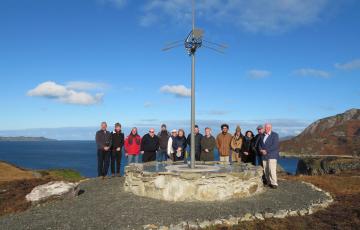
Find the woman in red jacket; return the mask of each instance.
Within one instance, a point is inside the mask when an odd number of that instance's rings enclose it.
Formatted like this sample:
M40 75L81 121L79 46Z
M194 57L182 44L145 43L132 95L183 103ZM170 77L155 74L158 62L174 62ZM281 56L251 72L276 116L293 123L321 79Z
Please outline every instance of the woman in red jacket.
M125 154L127 158L128 162L128 164L133 163L139 163L139 158L141 142L141 137L138 135L136 126L133 128L132 128L131 132L125 141Z

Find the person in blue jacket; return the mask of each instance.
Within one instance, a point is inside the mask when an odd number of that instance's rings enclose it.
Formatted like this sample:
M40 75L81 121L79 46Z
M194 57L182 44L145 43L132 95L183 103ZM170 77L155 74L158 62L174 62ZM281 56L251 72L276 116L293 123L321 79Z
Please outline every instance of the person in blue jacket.
M173 138L173 141L172 146L175 152L173 157L174 161L179 161L184 160L185 156L185 153L187 145L187 141L185 135L185 133L183 129L179 129L178 134L177 136Z
M266 180L266 184L275 189L278 187L277 178L276 172L277 162L279 158L279 135L275 132L272 131L272 126L270 123L266 123L268 124L265 124L265 131L264 135L262 135L259 145L260 154L262 155L263 163L264 173Z

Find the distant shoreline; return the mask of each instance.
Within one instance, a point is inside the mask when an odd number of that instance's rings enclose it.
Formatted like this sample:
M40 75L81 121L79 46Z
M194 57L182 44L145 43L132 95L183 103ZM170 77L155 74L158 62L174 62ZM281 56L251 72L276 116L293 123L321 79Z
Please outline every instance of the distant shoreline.
M0 136L0 142L4 142L17 141L31 141L35 142L46 141L58 141L55 139L51 139L43 137L32 137L22 136L8 137Z
M360 158L360 157L351 155L326 155L310 154L294 154L282 152L280 152L280 157L289 158L294 157L298 158L315 157L330 157L347 158Z

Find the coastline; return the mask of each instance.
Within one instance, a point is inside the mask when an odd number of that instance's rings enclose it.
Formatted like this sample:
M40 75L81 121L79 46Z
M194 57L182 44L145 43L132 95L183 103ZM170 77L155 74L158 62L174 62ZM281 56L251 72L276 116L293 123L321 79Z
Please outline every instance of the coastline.
M298 159L304 158L315 157L313 158L324 157L329 157L346 158L350 158L359 159L360 157L360 156L346 155L334 155L330 154L326 155L310 154L296 154L285 152L280 152L280 157L285 158L300 158Z

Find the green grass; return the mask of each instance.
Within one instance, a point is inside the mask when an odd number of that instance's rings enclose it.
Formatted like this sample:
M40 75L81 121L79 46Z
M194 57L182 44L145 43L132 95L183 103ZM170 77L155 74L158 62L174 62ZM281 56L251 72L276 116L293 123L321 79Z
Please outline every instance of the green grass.
M51 169L49 170L44 170L38 171L41 175L45 177L49 177L54 180L62 180L72 182L76 182L81 180L85 178L78 172L74 170L70 169Z

